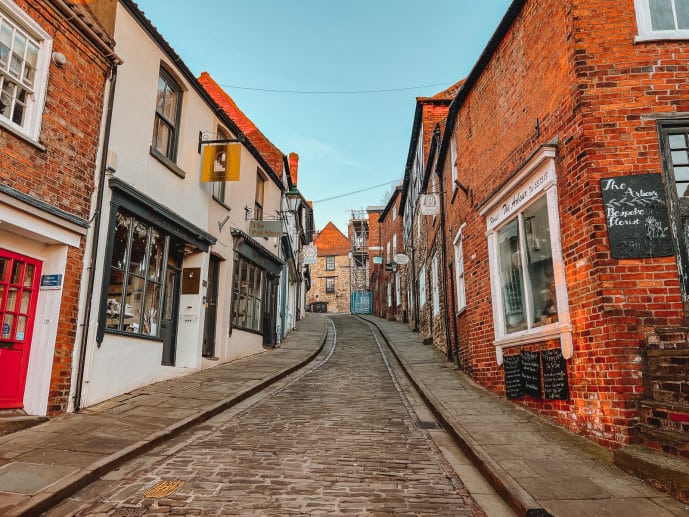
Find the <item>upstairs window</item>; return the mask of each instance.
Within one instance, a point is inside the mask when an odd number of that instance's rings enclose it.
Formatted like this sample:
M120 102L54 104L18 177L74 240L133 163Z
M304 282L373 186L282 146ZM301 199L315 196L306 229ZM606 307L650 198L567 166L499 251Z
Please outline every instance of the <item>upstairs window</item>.
M261 170L257 170L256 181L255 203L254 210L254 220L263 220L264 208L264 200L265 180L260 171Z
M0 0L0 121L14 130L33 140L38 140L47 79L47 73L52 42L47 34L23 11L10 2Z
M153 132L152 149L153 153L168 159L173 162L176 160L182 92L179 86L166 71L161 68L158 83L154 128Z
M639 35L637 41L660 39L689 39L689 0L635 0L635 5Z
M333 277L328 277L325 279L326 283L326 290L325 288L326 293L331 294L335 293L335 278Z
M462 311L466 306L465 282L464 271L463 239L461 229L457 234L453 243L454 250L455 268L456 295L457 307L457 312Z
M326 256L326 270L329 271L334 271L335 269L335 256Z

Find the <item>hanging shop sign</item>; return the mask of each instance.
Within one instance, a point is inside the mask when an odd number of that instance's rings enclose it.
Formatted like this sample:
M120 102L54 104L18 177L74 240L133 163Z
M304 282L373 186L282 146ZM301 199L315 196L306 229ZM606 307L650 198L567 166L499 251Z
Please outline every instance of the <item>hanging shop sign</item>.
M404 265L408 264L409 260L409 258L406 254L402 253L397 253L393 258L393 260L396 264L400 265Z
M251 220L249 227L249 234L253 237L263 237L267 238L272 237L281 237L283 233L283 220Z
M306 264L317 264L317 247L313 242L303 247L303 258L304 256L303 263Z
M419 200L420 208L419 208L421 215L439 215L440 211L440 202L438 194L421 194Z
M622 176L601 179L601 188L606 218L606 222L612 257L617 258L636 258L669 256L674 255L674 248L670 229L664 184L660 174L639 174L641 175Z
M242 144L238 143L216 144L204 145L203 150L201 182L233 181L239 181L240 177L240 161Z

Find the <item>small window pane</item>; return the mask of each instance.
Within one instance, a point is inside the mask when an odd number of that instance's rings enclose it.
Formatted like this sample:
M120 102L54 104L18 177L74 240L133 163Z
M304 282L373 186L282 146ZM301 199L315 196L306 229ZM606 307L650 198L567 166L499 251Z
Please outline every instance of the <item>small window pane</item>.
M672 163L675 165L681 165L689 163L687 151L683 150L677 150L671 152Z
M684 134L669 134L668 138L671 149L686 149L687 147L686 139Z
M9 262L8 258L0 257L0 282L4 282L7 281L7 276L9 269Z
M649 0L649 3L651 15L651 21L653 30L675 30L675 25L672 9L672 0Z
M6 339L11 339L11 334L12 328L14 321L14 315L10 314L5 314L3 321L2 328L2 332L0 335L1 338Z
M169 152L171 144L171 130L162 120L158 119L156 125L155 148L161 153L169 157Z
M17 316L17 326L15 334L15 339L18 341L23 341L25 338L26 329L27 321L27 316Z
M0 44L8 48L12 47L11 46L13 31L12 27L3 21L0 25Z
M160 304L160 287L152 282L148 282L146 290L146 303L144 309L143 333L148 335L157 336L159 335L159 325L158 308Z
M685 197L689 197L689 182L677 182L676 185L677 193L679 198Z
M677 20L678 29L684 30L689 28L689 0L675 0L675 5Z
M5 69L7 65L10 53L9 47L5 46L4 44L0 43L0 69Z
M112 266L120 269L124 269L126 261L126 251L128 246L129 232L129 227L131 223L131 218L121 213L117 213L115 231L113 241L113 249Z
M687 166L683 166L681 167L674 167L675 180L678 181L689 181L689 167Z
M157 230L153 229L151 231L151 240L148 271L148 280L151 280L155 282L159 282L161 277L165 237L160 234Z
M524 310L522 268L520 253L518 226L518 220L513 220L498 232L498 239L501 287L503 300L503 308L507 333L514 332L526 328Z
M21 302L21 304L19 310L20 313L27 314L29 310L30 299L31 295L31 291L24 290L22 293Z
M127 291L126 304L124 310L124 320L125 330L129 332L138 333L142 333L141 323L143 312L143 292L145 283L143 279L133 275L129 275L129 283Z
M20 262L14 262L11 276L10 283L15 284L19 284L20 282L23 268L23 264Z
M133 228L129 265L129 272L137 275L144 276L145 261L147 240L147 227L139 221L135 221Z
M17 297L18 289L15 287L10 287L9 290L6 304L5 309L7 311L11 311L13 312L17 310Z

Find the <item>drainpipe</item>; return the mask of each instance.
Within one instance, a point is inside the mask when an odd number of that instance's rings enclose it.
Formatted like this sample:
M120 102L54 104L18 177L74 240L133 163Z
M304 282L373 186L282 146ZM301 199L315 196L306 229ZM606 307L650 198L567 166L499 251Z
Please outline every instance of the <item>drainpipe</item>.
M93 236L90 259L88 269L88 278L86 294L87 298L83 321L78 363L77 376L74 399L74 409L77 413L81 408L84 374L91 315L92 310L93 290L95 279L95 267L97 263L104 192L107 167L107 159L114 101L114 96L117 79L117 61L112 65L109 94L103 140L103 148L101 157L100 172L97 189L97 197L93 225Z
M440 194L440 221L441 243L441 267L443 282L443 289L445 301L444 322L448 362L452 361L453 351L450 342L449 314L448 301L449 297L448 292L446 256L445 220L445 216L443 180L443 171L439 161L436 161L436 173L438 176L441 193ZM439 129L436 125L433 136L436 140L438 147L440 147L440 134Z

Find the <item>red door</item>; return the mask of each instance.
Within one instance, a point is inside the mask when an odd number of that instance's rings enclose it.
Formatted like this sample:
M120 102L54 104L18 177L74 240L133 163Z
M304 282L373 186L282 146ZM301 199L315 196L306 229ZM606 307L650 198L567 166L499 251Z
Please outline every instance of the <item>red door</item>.
M23 400L38 291L38 279L40 278L41 262L4 250L0 248L0 408L23 408Z

